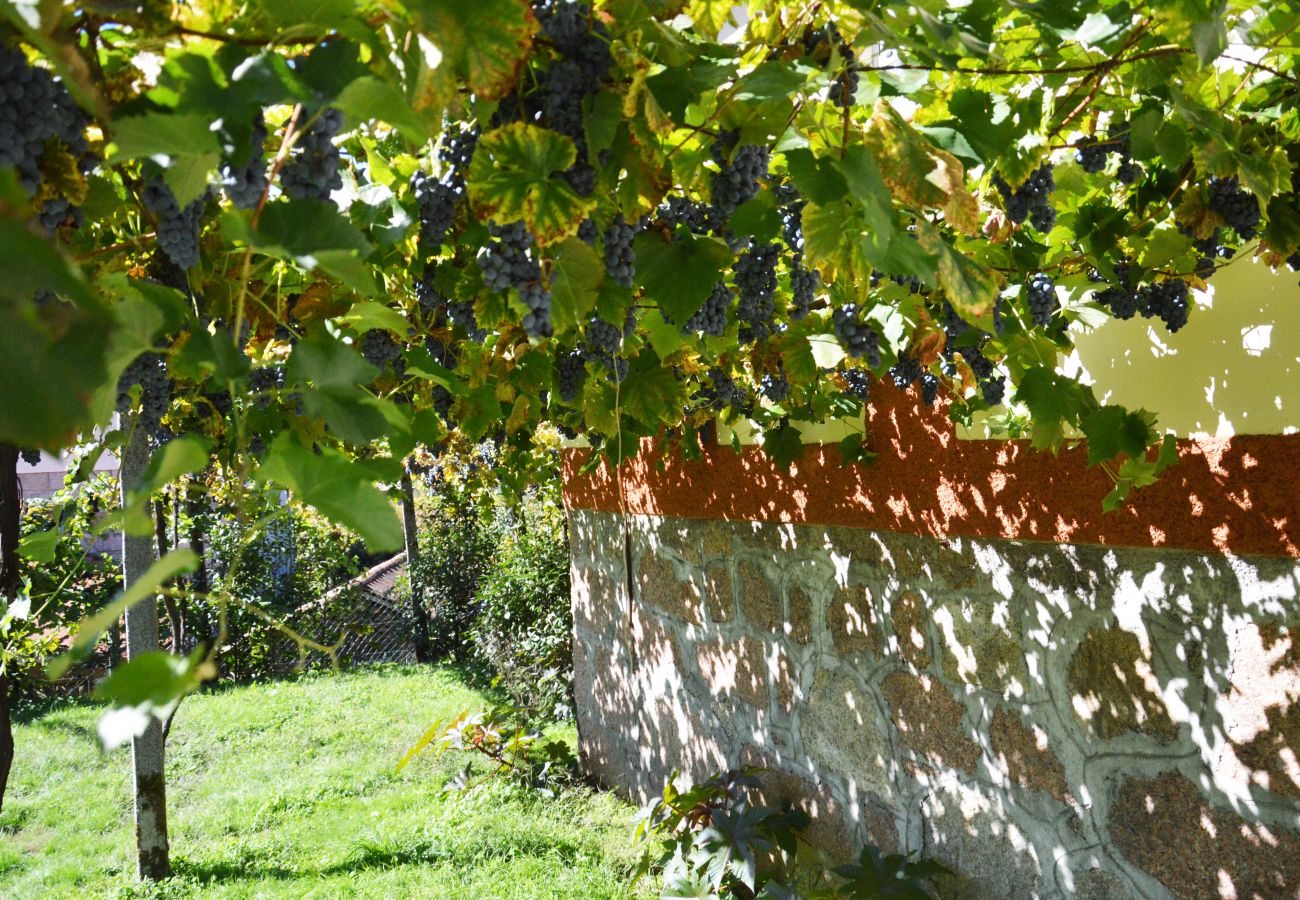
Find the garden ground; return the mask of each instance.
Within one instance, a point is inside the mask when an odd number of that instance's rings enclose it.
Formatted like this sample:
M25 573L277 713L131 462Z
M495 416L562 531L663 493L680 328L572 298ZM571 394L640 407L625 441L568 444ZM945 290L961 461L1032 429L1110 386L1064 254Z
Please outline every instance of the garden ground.
M631 841L632 808L611 794L575 787L551 801L499 781L462 795L441 791L464 757L421 758L398 774L396 762L434 719L492 703L456 670L389 666L211 691L185 700L176 717L168 744L170 834L175 878L153 889L134 883L127 750L101 754L94 733L98 707L90 703L62 704L18 724L16 761L0 826L0 895L7 897L86 896L336 896L605 897L627 896L626 882L635 854ZM572 728L556 728L556 734L573 740Z

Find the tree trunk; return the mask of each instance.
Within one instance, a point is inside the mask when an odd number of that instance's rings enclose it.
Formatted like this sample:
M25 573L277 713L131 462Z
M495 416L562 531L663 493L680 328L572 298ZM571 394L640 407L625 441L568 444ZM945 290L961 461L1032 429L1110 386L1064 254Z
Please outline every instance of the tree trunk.
M17 474L18 447L0 443L0 597L6 605L15 599L19 582L17 545L19 540L21 499ZM7 671L0 675L0 809L2 809L9 776L15 753L11 714L11 681Z
M153 718L143 734L132 741L132 763L138 878L158 881L169 876L170 868L167 828L163 730L160 722ZM151 595L126 610L127 661L146 653L158 650L158 615L155 595ZM128 493L139 484L149 459L149 452L144 432L137 423L131 430L121 463L121 486L124 505ZM152 540L146 536L134 536L123 532L122 562L124 590L139 579L153 562Z
M182 608L174 596L164 596L164 605L168 619L171 636L171 649L174 654L184 653L185 624ZM155 523L155 534L159 559L172 549L168 533L168 522L165 505L160 498L154 501Z
M409 474L404 471L400 483L408 579L410 587L410 598L416 657L419 662L431 662L430 626L422 588L416 578L419 558L418 527L415 508L413 484Z
M206 595L210 588L208 571L206 563L206 537L203 499L205 495L195 482L191 481L187 486L186 503L186 510L190 520L189 541L190 548L196 555L198 560L197 567L191 577L191 589L195 594ZM211 642L215 639L215 629L212 623L209 603L204 599L197 601L199 634Z

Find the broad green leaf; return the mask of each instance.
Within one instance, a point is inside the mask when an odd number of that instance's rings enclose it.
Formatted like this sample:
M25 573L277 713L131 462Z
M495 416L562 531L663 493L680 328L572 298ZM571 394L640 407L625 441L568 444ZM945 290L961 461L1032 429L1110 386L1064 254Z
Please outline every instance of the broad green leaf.
M1066 427L1075 425L1084 409L1096 404L1090 392L1076 381L1043 366L1035 366L1025 372L1017 387L1016 400L1028 407L1032 416L1032 429L1031 442L1035 449L1058 449L1064 439Z
M0 435L0 441L28 447L56 448L69 446L93 424L93 402L97 391L108 382L110 376L105 361L111 322L82 313L72 315L58 330L51 334L10 305L0 307ZM6 269L6 280L15 269Z
M267 254L291 259L308 271L319 268L335 276L360 293L371 296L379 292L374 278L362 259L372 250L368 241L339 211L333 203L313 200L269 203L264 209L256 234L252 236L254 247Z
M852 283L863 283L868 279L872 268L871 259L877 249L874 242L880 233L872 226L863 207L846 199L839 199L826 204L809 202L804 208L802 218L805 245L804 252L810 266L821 270L828 282L843 278Z
M942 210L948 223L966 234L977 234L980 226L978 203L966 187L964 166L952 154L940 149L913 129L889 103L880 100L877 105L865 138L867 146L879 167L879 172L895 198L908 205L918 208L930 207Z
M1001 286L997 273L953 247L936 229L926 226L919 230L922 247L938 256L938 280L952 306L963 319L987 331L992 331L993 321L992 314Z
M146 572L102 609L81 623L67 652L54 659L47 668L48 678L56 681L76 659L80 651L97 643L104 631L123 614L125 610L147 597L172 578L191 570L198 564L198 556L189 548L181 548L172 551L152 564Z
M134 159L149 158L166 165L175 157L200 157L220 154L219 140L210 116L201 113L181 114L148 113L116 120L112 125L109 164Z
M408 323L396 310L375 301L363 301L355 304L339 319L351 326L360 334L373 329L388 330L401 337L406 335Z
M808 336L807 340L816 365L823 369L833 369L847 356L842 346L834 334L817 334Z
M171 190L178 204L183 207L200 197L207 190L209 176L217 167L220 161L220 155L216 152L197 155L183 155L174 158L164 173L164 181Z
M48 563L54 560L60 537L59 531L55 529L48 529L31 533L23 537L18 543L18 553L24 558L41 563Z
M553 262L552 299L552 324L556 332L561 334L575 327L581 322L585 321L595 307L600 287L604 279L604 266L602 258L591 246L576 238L571 238L558 245Z
M673 322L684 323L702 307L732 256L725 243L713 238L689 236L668 240L658 233L644 232L633 241L637 262L636 280L648 299L655 303Z
M286 369L286 379L290 384L312 385L318 389L342 390L357 396L360 392L359 385L368 384L379 371L368 362L353 348L322 331L317 331L310 334L295 346Z
M523 220L541 245L553 243L574 235L579 226L595 207L595 198L580 198L559 174L575 162L576 150L571 139L548 129L521 123L514 123L487 133L481 139L471 164L468 185L470 199L480 217L502 224Z
M1149 443L1153 438L1147 419L1143 414L1131 412L1120 406L1103 406L1083 411L1080 416L1080 427L1087 439L1089 464L1095 464L1116 458L1121 454L1134 458L1143 456Z
M412 0L407 6L422 22L421 32L436 45L441 57L440 65L430 73L427 91L442 102L451 99L459 82L463 81L472 95L487 100L499 100L515 87L525 58L530 50L537 25L527 0Z
M109 676L95 688L94 698L111 702L112 708L101 717L98 728L100 738L105 749L112 749L142 735L152 720L165 720L183 697L198 688L201 683L216 676L216 666L204 657L202 649L197 649L185 658L160 650L143 653L114 668Z
M170 441L154 452L135 492L140 498L147 498L165 485L184 475L202 471L208 464L212 448L211 440L199 434L188 434Z
M5 274L0 280L0 297L26 302L38 291L48 290L84 306L94 306L97 302L76 270L63 259L51 244L20 223L6 218L0 218L0 268Z
M357 6L350 0L257 0L257 4L272 21L283 27L303 25L319 28L340 28L354 19L358 11Z
M804 198L810 202L820 204L830 204L842 200L849 191L847 179L836 167L833 160L816 158L812 152L806 149L794 149L786 152L787 165L791 176Z
M404 539L401 522L389 498L374 485L370 469L336 450L318 447L315 452L298 444L290 434L283 434L275 439L255 476L261 482L274 482L292 491L299 499L359 534L374 552L399 549Z
M804 448L799 429L788 422L774 429L769 429L763 432L763 444L764 452L769 456L783 469L788 470L792 464L798 461L802 458Z
M371 76L355 80L345 87L334 103L354 122L367 122L378 119L395 127L409 140L418 144L436 136L436 126L431 130L411 107L399 89L390 83L377 77Z

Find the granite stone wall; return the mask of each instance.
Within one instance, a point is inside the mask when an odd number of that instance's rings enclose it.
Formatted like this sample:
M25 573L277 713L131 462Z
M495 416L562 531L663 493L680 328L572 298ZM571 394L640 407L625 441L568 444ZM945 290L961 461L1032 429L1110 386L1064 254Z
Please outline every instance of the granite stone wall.
M815 816L814 839L837 856L853 856L864 842L933 855L961 873L941 886L946 897L1300 897L1300 560L1282 557L1251 557L1057 543L928 537L852 528L640 516L576 509L570 511L577 707L582 754L592 774L644 801L677 769L687 781L742 763L766 766L771 799L797 802Z

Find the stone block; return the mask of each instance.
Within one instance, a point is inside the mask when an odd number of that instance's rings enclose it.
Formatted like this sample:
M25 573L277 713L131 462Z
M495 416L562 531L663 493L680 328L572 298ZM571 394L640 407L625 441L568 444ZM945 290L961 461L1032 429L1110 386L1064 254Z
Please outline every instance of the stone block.
M788 593L789 601L789 615L784 627L786 635L796 643L807 644L812 641L813 600L809 595L798 583L791 585Z
M1123 781L1112 800L1108 828L1113 844L1132 862L1162 882L1177 897L1295 898L1300 884L1300 835L1246 820L1230 810L1210 805L1192 782L1177 773L1168 772L1151 779L1128 778Z
M1022 637L1009 621L1010 614L1000 597L974 594L939 602L932 616L940 634L940 653L944 676L953 681L976 685L1005 696L1012 695L1022 696L1028 687L1029 679Z
M1062 763L1048 742L1046 733L1040 729L1030 727L1016 714L1000 708L993 713L990 734L990 743L994 756L1012 783L1026 789L1044 791L1060 801L1068 802L1072 799L1066 781Z
M737 639L719 638L700 644L697 655L697 668L706 685L713 694L720 696L735 696L747 705L766 710L769 705L768 684L774 685L777 707L787 711L792 707L794 694L794 671L788 655L778 646L771 646L747 634ZM769 662L769 652L775 661Z
M926 626L928 615L924 599L919 593L911 590L903 590L897 594L889 604L891 619L897 643L897 652L905 660L919 669L923 669L930 664L930 658Z
M1067 677L1075 714L1100 738L1112 738L1126 732L1142 732L1165 741L1172 741L1177 735L1177 730L1159 693L1159 686L1150 660L1135 634L1117 627L1090 631L1076 649L1068 664Z
M702 605L696 589L689 582L679 579L673 563L648 549L640 555L637 566L638 598L681 621L697 625L702 623Z
M1230 640L1230 689L1218 703L1228 740L1220 767L1222 773L1243 783L1253 783L1283 796L1300 797L1300 628L1268 624L1249 623L1239 628Z
M724 561L714 561L705 565L703 573L703 595L710 619L715 623L731 622L735 616L735 587L729 564Z
M776 635L782 634L784 629L784 616L781 601L766 573L762 567L748 560L742 560L737 565L738 592L740 609L745 619L755 632Z
M811 759L814 770L825 770L836 773L847 782L857 784L860 788L884 795L891 793L888 764L891 755L888 738L870 696L848 675L821 668L817 673L807 701L800 706L800 729L805 751Z
M906 672L897 671L890 674L882 685L882 691L890 707L892 720L898 732L901 746L923 756L932 763L975 773L981 749L965 735L962 725L963 708L938 680L924 675L918 677Z
M935 879L939 895L947 900L990 900L994 898L1031 898L1040 896L1041 869L1026 835L1006 818L1000 806L971 790L960 789L955 793L931 793L922 804L924 839L923 855L940 861L958 874Z
M846 654L856 652L869 652L880 656L884 649L884 634L868 588L862 587L840 587L830 599L826 613L827 625L836 654Z

